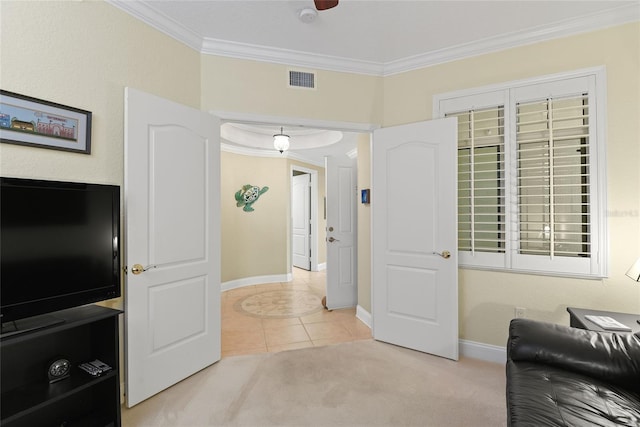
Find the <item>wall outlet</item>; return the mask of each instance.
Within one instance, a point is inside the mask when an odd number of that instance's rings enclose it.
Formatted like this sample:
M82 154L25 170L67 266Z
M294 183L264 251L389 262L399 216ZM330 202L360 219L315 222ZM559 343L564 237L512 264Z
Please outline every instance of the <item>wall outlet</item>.
M515 318L525 318L526 316L526 308L520 307L515 307L514 314L515 314Z

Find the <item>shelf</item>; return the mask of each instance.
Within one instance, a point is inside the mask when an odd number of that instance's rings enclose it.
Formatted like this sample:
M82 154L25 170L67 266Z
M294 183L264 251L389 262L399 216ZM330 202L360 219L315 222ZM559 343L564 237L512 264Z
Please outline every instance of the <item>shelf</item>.
M12 390L2 393L2 423L9 422L14 418L17 418L63 399L74 393L78 393L87 388L116 376L117 372L111 371L99 377L92 377L81 370L77 368L73 368L70 377L52 384L46 382L35 384L30 384L24 387Z
M118 317L123 311L91 305L50 313L63 322L5 337L0 340L0 361L2 374L0 378L0 405L2 409L0 423L4 427L33 427L57 425L74 426L120 426L119 331ZM71 364L70 377L51 384L47 380L47 368L51 361L61 357L68 359ZM95 378L77 367L82 363L90 361L98 359L112 366L112 370Z

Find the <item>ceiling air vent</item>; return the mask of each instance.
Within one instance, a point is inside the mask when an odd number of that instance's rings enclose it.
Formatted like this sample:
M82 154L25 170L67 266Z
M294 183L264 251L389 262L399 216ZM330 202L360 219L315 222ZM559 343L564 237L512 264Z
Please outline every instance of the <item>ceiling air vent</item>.
M315 89L315 74L310 72L306 72L300 71L289 70L289 87L304 88L311 89Z

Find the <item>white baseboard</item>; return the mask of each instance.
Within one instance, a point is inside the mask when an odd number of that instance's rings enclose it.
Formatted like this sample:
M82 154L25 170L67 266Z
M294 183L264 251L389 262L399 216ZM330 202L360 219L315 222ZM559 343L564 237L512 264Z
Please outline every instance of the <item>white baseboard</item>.
M372 319L371 314L367 311L361 306L357 304L356 313L356 317L360 320L371 329L372 327Z
M459 340L459 352L461 356L502 364L506 363L506 348L467 340ZM356 317L371 329L372 327L372 315L361 306L359 304L356 309Z
M287 274L258 276L250 277L224 282L221 285L221 290L225 291L253 285L270 283L287 282L293 280L293 276L291 272Z
M460 355L466 357L473 358L490 362L505 364L506 362L506 348L498 346L465 340L459 340L459 347Z
M321 271L326 270L326 263L319 263L317 266L317 271Z

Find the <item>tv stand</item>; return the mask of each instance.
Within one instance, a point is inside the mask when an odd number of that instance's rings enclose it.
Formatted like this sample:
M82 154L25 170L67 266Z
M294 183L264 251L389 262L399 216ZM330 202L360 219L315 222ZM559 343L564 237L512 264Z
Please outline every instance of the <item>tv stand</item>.
M0 378L0 423L3 427L67 425L121 426L119 354L119 316L123 311L93 305L89 305L51 313L52 317L59 320L55 324L1 336L0 342L0 367L2 374ZM68 360L71 366L70 377L51 383L48 376L48 367L52 361L62 358ZM99 376L92 376L80 369L78 365L98 359L113 368Z
M47 314L43 315L40 315L18 320L2 323L2 327L0 336L0 340L16 334L24 333L39 329L50 327L60 323L64 323L65 320L55 316Z

